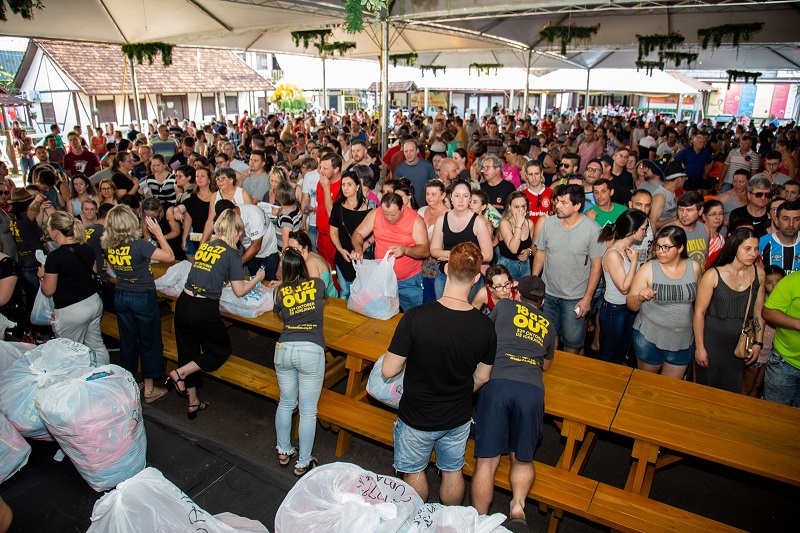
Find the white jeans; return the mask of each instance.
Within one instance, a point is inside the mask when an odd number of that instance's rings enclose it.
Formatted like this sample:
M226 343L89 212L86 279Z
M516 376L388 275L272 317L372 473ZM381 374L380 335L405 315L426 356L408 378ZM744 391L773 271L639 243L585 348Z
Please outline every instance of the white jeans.
M102 339L100 322L103 312L102 300L96 293L84 300L63 308L55 309L55 320L52 325L57 337L65 338L85 345L94 350L98 357L106 364L110 364L110 357Z

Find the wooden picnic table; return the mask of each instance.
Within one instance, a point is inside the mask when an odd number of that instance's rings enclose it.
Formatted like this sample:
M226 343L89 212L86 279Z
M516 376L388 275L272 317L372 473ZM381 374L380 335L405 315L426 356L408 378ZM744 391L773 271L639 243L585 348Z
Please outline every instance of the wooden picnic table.
M583 466L596 439L596 433L586 428L609 430L631 373L631 368L564 352L557 350L552 367L543 374L545 389L545 412L562 419L561 434L568 440L558 466L579 473ZM333 343L330 347L347 354L346 367L348 371L346 395L353 398L364 398L366 394L363 389L363 372L387 351L396 327L402 315L397 315L386 321L371 319L356 327ZM346 451L349 444L349 434L342 432L339 436L336 452L338 456Z
M677 460L674 456L664 455L659 458L659 451L662 447L795 485L800 485L800 410L790 407L638 370L634 370L611 427L611 431L634 438L633 462L625 490L648 496L655 470Z

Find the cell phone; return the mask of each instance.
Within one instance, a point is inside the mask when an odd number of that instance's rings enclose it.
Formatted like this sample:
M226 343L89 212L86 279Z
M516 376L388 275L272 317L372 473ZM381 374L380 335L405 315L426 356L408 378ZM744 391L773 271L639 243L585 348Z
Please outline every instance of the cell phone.
M267 264L263 264L258 268L260 269L258 270L265 271L266 265Z

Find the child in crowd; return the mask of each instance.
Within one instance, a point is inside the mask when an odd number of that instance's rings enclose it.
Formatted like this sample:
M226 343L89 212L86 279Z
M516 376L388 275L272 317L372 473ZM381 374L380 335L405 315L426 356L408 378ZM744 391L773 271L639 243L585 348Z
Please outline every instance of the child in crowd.
M764 321L764 332L763 345L758 360L753 364L745 367L741 394L754 397L761 397L767 361L772 350L772 344L775 333L775 329ZM775 265L766 265L764 269L765 275L765 286L767 299L777 283L786 275L784 270L780 267Z

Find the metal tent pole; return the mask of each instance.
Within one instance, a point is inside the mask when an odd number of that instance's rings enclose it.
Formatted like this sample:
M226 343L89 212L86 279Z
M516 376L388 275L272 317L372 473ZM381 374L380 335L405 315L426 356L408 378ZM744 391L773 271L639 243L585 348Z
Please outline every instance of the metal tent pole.
M381 53L381 83L380 128L380 149L384 154L388 148L389 108L389 77L388 73L389 53L389 25L388 12L384 12L381 23L382 30Z
M131 78L131 83L134 102L133 110L135 114L135 123L140 130L140 132L142 128L140 102L138 92L138 87L133 60L129 57L129 62Z
M532 54L532 50L530 48L528 51L526 67L525 84L525 93L524 91L522 110L524 116L528 116L529 93L530 85L530 81L529 79Z

